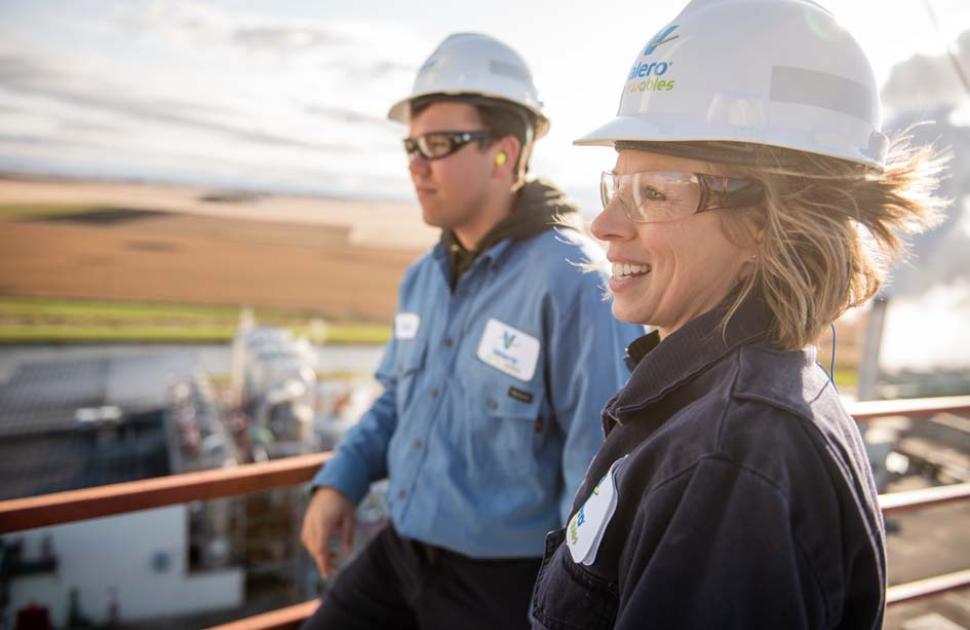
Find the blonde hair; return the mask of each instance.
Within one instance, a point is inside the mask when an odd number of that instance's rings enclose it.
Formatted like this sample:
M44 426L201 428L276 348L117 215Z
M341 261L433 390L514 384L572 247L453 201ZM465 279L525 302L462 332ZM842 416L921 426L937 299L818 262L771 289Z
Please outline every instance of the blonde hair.
M764 185L765 199L757 209L719 213L726 236L738 245L754 248L753 269L744 279L722 323L726 323L751 292L759 292L774 316L769 340L780 349L793 350L815 342L821 332L849 308L865 302L876 293L884 281L890 265L905 255L904 236L921 232L939 222L945 201L933 195L948 157L929 147L912 148L908 134L892 142L885 167L881 172L838 159L773 147L757 147L756 167L731 167L732 174L759 180Z

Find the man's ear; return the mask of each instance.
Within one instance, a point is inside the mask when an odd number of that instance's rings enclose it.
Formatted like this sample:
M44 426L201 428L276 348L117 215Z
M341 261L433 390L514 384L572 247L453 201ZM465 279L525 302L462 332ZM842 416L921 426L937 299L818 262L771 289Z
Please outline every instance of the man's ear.
M493 169L494 176L504 176L510 173L514 182L517 178L516 168L521 149L521 145L519 141L516 137L509 135L502 138L496 141L492 148L494 152L495 158Z

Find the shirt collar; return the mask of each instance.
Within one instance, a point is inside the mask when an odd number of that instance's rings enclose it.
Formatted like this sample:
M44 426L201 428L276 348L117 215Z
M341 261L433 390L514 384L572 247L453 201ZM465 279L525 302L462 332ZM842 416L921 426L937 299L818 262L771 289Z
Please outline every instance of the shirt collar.
M501 260L504 253L512 244L513 240L507 238L497 243L484 252L481 253L472 265L470 269L478 265L483 264L480 260L485 260L490 267ZM446 281L451 277L451 253L448 246L443 240L439 240L432 249L431 254L433 259L437 261Z
M720 306L692 320L661 342L658 333L654 331L634 341L627 349L628 364L632 363L636 366L626 385L607 403L604 414L620 424L633 420L636 413L653 403L739 346L765 338L771 321L770 311L759 296L750 296L736 311L723 331L720 324L728 306Z

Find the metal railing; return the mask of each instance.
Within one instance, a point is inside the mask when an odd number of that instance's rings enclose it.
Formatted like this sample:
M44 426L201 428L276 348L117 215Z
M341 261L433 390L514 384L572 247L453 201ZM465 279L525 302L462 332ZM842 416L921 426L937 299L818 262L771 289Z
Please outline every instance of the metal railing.
M863 422L878 418L890 416L925 417L943 413L953 413L957 414L970 412L970 396L952 396L928 398L867 401L858 401L846 405L847 409L856 421Z
M268 612L210 628L209 630L279 630L296 628L306 619L312 615L320 604L320 599L314 599L309 601Z
M284 458L262 463L174 475L4 501L0 502L0 534L50 525L60 524L194 501L241 495L308 482L332 454L328 452Z
M215 470L182 474L0 502L0 534L188 502L240 495L308 482L330 457L330 453L321 453ZM863 402L847 405L849 411L857 421L863 422L887 416L926 417L941 413L970 414L970 396L940 398ZM970 482L879 496L881 510L887 514L970 500ZM887 606L970 586L970 569L890 587L887 594ZM220 630L263 630L295 627L315 610L320 600L313 600L221 626Z

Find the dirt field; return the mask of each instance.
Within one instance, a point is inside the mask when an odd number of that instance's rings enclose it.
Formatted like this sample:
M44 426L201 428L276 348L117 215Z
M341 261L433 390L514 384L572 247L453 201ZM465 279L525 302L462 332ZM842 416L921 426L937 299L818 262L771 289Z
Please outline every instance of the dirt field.
M419 210L408 205L291 197L203 201L209 190L95 183L0 180L0 205L82 205L88 207L78 214L54 214L44 217L27 214L0 217L0 295L89 298L110 300L265 306L313 310L331 319L387 321L393 316L398 282L405 269L437 236L421 223Z
M399 280L407 266L437 239L439 232L422 224L419 210L409 204L280 196L249 198L197 188L91 182L0 179L0 209L15 205L132 209L113 222L88 215L87 221L63 220L63 215L12 218L0 212L0 296L58 297L309 309L332 319L388 322L393 314ZM856 369L865 317L847 316L838 323L838 363ZM831 335L826 330L818 344L820 362L829 367Z

